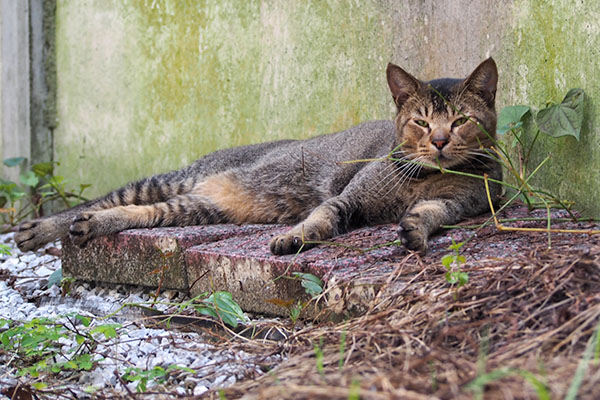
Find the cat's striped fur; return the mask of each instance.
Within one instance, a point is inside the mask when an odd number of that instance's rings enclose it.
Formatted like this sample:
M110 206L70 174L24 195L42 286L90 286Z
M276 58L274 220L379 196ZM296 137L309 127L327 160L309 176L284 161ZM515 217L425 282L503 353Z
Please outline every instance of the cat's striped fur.
M21 250L30 250L68 234L76 244L83 245L95 237L131 228L226 223L273 223L296 224L290 231L273 239L269 246L275 255L296 252L304 240L325 240L359 226L396 222L400 223L400 237L409 249L426 252L428 236L443 224L450 224L485 211L488 203L481 179L440 172L434 165L501 179L501 169L488 153L497 124L494 103L498 71L493 59L487 59L466 80L442 79L423 83L393 64L388 65L388 81L398 112L394 122L376 121L362 124L345 131L301 141L281 141L216 151L185 168L132 183L105 196L51 216L22 224L14 238ZM492 185L493 196L499 195L499 185ZM382 159L370 162L345 162L364 159Z

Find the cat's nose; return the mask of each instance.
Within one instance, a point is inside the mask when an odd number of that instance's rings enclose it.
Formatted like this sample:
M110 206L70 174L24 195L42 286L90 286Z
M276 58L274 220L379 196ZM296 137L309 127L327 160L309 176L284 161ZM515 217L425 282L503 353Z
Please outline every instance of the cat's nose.
M435 146L440 150L448 144L449 140L448 133L443 130L439 129L434 131L432 134L431 141L431 143Z

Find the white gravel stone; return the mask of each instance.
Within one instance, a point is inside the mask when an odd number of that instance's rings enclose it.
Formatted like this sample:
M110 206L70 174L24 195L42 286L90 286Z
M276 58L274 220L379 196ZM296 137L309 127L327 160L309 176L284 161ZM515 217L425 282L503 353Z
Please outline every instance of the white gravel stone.
M136 367L144 370L158 366L165 368L174 365L195 369L196 373L183 372L178 374L178 382L173 382L171 389L181 395L192 394L198 397L211 389L230 385L240 379L240 362L248 363L244 370L261 370L252 361L256 356L240 352L217 350L199 334L144 327L139 311L134 308L128 308L111 318L100 319L115 312L125 303L144 303L154 300L154 290L122 285L107 287L81 282L72 283L69 295L64 296L59 286L47 287L49 276L62 265L60 259L43 251L22 253L14 247L11 234L0 235L0 243L6 243L13 247L12 255L0 257L0 270L8 270L8 275L16 277L13 283L8 277L0 281L0 318L16 321L27 321L37 317L60 318L65 322L64 315L71 315L70 319L80 328L84 326L71 316L75 314L85 315L93 320L93 326L119 322L124 326L118 330L117 337L108 341L100 334L93 335L98 340L92 357L95 363L91 371L82 371L80 376L68 389L74 393L79 393L83 399L90 397L82 391L91 386L99 390L127 392L115 374L122 376L127 367ZM0 390L16 379L24 382L25 377L16 377L16 369L7 370L5 366L10 355L0 353ZM182 293L170 290L159 295L158 302L165 303L185 300ZM66 355L68 349L76 349L78 345L73 337L59 340ZM135 393L137 382L126 384ZM51 243L44 248L61 247L59 243ZM157 305L157 309L165 309L167 305ZM278 363L278 358L273 356L273 364ZM149 381L148 388L154 384ZM169 387L169 381L164 386Z

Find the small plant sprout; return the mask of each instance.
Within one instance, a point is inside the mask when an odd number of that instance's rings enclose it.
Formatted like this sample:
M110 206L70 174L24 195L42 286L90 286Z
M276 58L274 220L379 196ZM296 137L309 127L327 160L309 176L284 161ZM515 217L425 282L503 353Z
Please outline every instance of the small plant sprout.
M196 311L202 314L211 316L219 320L235 329L240 321L244 322L248 320L247 316L244 313L239 305L234 301L231 293L224 291L216 291L207 298L201 301L201 303L194 305Z
M453 239L451 244L448 249L453 251L453 253L443 256L441 260L442 264L446 269L447 271L445 275L446 281L452 285L457 285L457 289L465 285L468 281L469 277L467 273L461 270L461 265L466 262L466 258L460 254L460 249L466 242L462 242L456 243Z

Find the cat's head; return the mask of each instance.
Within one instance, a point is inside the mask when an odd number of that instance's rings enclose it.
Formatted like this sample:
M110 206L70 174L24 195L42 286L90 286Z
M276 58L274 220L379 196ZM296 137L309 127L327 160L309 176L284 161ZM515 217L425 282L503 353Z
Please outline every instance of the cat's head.
M465 79L438 79L427 82L420 81L396 65L389 64L387 70L387 78L398 112L395 122L399 143L402 143L403 156L409 159L448 168L470 161L482 153L484 149L492 146L496 128L495 96L498 77L496 64L491 57L484 61Z

